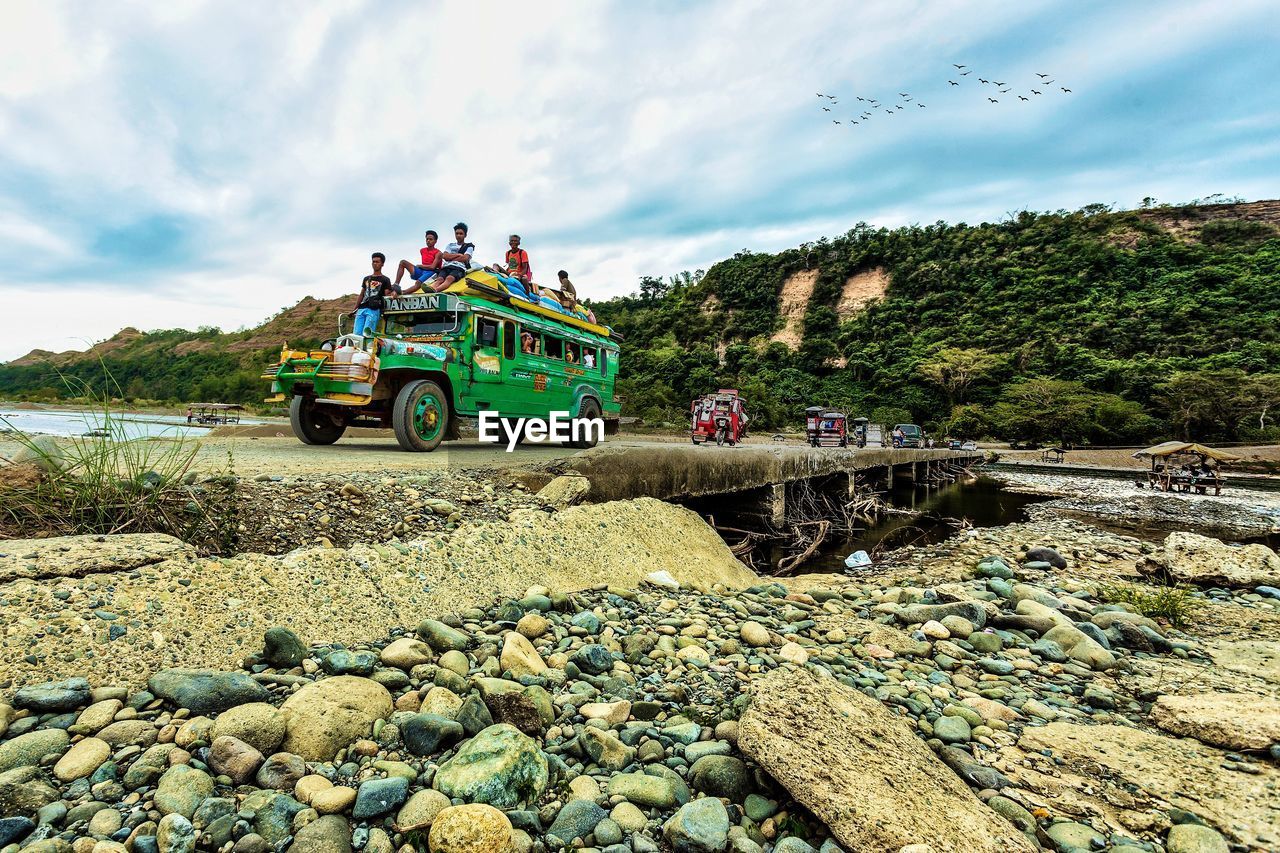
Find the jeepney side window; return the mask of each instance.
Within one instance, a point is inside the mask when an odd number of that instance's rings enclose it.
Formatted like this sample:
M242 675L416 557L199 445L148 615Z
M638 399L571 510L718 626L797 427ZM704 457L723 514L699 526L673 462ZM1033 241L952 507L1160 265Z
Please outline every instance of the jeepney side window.
M499 326L497 321L489 318L481 317L477 317L477 332L476 336L478 345L485 348L496 348L498 345L498 330Z
M510 321L506 321L503 325L503 353L505 358L509 360L514 360L516 353L516 343L518 336L518 332L516 324Z
M567 342L565 347L566 353L566 362L573 364L581 364L580 345L571 342Z
M562 360L564 356L564 342L560 339L551 335L544 335L544 353L545 357L553 359Z

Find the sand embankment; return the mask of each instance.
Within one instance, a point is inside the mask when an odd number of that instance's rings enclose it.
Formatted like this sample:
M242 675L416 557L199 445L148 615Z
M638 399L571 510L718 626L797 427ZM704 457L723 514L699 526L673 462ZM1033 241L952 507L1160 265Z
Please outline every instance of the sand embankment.
M175 666L227 668L260 647L265 628L287 624L304 638L351 644L385 635L391 626L409 626L498 598L520 597L530 585L570 591L605 583L634 587L651 571L666 570L683 583L704 588L716 583L741 589L758 579L733 556L715 532L692 511L644 497L638 500L570 508L550 515L539 511L516 512L511 522L468 522L454 531L406 543L359 545L350 549L305 548L282 556L244 554L229 558L200 558L179 540L151 534L123 544L120 536L0 541L0 619L6 627L0 643L0 679L7 687L86 674L94 684L141 685L154 670Z

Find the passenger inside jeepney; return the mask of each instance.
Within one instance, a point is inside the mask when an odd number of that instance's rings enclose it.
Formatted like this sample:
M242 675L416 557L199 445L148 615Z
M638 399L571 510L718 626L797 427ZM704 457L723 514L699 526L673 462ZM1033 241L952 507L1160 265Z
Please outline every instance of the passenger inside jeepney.
M527 354L531 354L535 352L535 347L534 336L526 331L521 333L521 351Z
M566 345L566 354L565 359L567 363L574 364L579 363L578 350L578 345L570 343Z

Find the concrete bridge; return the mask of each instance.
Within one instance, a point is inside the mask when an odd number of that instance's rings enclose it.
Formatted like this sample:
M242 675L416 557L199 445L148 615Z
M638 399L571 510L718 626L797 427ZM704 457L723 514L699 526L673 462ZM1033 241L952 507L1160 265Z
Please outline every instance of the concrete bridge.
M590 501L597 502L646 496L686 503L715 497L737 510L762 514L778 523L785 517L788 488L801 484L854 496L861 488L882 490L903 479L918 483L939 484L947 467L979 463L984 455L969 451L875 448L847 449L784 445L745 445L725 447L672 444L611 442L564 460L565 473L579 473L592 481Z

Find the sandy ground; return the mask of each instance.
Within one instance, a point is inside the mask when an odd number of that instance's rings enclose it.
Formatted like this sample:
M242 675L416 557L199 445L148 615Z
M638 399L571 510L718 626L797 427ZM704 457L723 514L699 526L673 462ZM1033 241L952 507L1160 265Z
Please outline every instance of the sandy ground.
M634 501L575 507L552 514L529 510L510 520L477 521L406 543L362 544L349 549L302 548L283 556L241 554L227 558L200 558L179 541L160 534L121 538L105 548L92 537L7 541L0 548L0 687L84 675L95 684L141 684L151 672L165 666L234 667L246 653L260 649L265 628L286 623L306 639L354 644L385 634L392 626L413 624L487 602L522 596L533 585L566 592L601 584L637 587L648 572L666 570L683 583L705 589L718 582L739 589L759 580L734 557L717 534L690 510L647 498Z
M1150 461L1146 459L1135 459L1132 454L1136 451L1130 449L1078 449L1067 451L1064 463L1070 465L1084 465L1100 467L1147 470L1150 466ZM1262 445L1256 446L1225 448L1243 457L1248 462L1280 462L1280 445ZM1005 462L1040 462L1041 450L1019 450L999 449L1000 461Z

